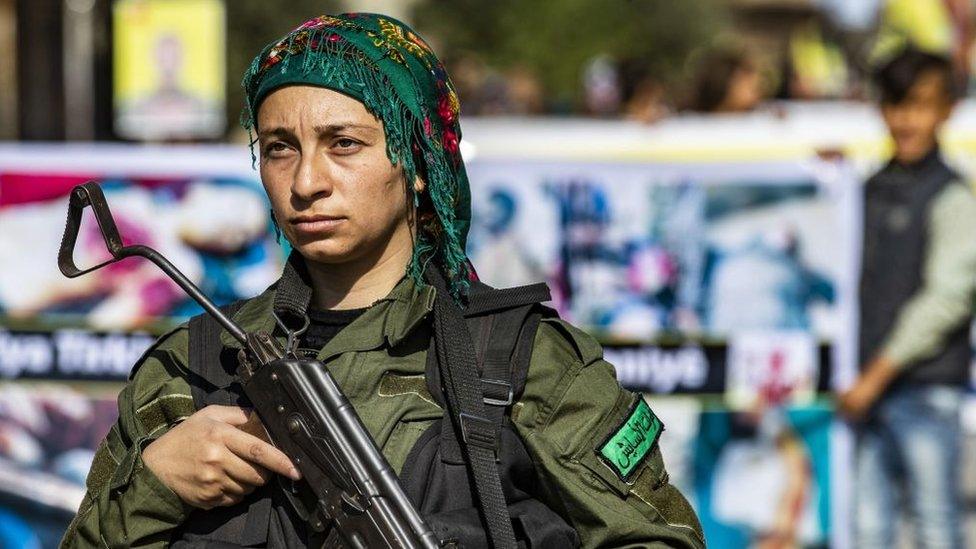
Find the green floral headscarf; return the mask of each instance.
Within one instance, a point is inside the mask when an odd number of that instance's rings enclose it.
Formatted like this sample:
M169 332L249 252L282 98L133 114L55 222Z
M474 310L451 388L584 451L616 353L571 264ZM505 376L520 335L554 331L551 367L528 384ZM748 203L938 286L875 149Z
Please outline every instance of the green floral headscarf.
M335 90L357 99L384 124L387 154L392 163L401 165L408 183L419 174L426 183L426 190L419 195L408 185L415 204L423 211L433 211L433 216L421 217L417 241L409 272L419 282L427 263L432 260L443 268L456 293L466 287L470 273L464 250L470 222L470 192L465 168L459 152L461 133L458 118L460 105L456 92L443 66L423 39L404 23L383 15L363 13L348 13L334 16L324 15L307 21L280 39L266 46L252 62L242 81L247 99L241 123L250 132L256 128L257 114L261 102L273 89L292 84L315 85Z

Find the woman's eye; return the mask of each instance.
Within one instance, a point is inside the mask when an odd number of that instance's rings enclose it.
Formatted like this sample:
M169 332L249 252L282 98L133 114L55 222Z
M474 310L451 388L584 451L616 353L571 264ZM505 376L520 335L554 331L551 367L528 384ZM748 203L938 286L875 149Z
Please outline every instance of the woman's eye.
M264 150L265 156L271 156L276 154L281 153L287 150L287 145L281 142L274 142L265 146Z
M339 138L333 143L336 149L341 152L354 152L360 148L361 144L359 142L349 138Z

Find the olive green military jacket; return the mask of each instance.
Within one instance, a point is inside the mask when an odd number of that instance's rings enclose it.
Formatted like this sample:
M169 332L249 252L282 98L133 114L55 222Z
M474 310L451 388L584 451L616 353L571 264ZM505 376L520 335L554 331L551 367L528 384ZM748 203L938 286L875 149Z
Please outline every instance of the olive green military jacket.
M544 319L538 330L523 395L513 407L511 417L536 466L544 492L541 499L577 529L584 547L662 546L701 547L705 545L696 515L680 492L670 484L656 443L636 468L631 463L625 477L599 457L599 449L627 422L638 396L618 386L613 367L602 359L602 347L585 333L558 319ZM87 479L87 492L62 541L62 547L167 547L170 534L193 510L142 464L141 449L195 411L188 381L188 332L185 325L164 336L141 358L118 398L120 417L98 449ZM416 440L443 412L427 390L424 377L429 330L420 329L433 306L434 288L418 286L406 279L332 339L318 354L347 396L393 468L399 472ZM245 330L272 332L274 286L249 302L235 314L235 319ZM230 348L240 345L225 333L222 342Z

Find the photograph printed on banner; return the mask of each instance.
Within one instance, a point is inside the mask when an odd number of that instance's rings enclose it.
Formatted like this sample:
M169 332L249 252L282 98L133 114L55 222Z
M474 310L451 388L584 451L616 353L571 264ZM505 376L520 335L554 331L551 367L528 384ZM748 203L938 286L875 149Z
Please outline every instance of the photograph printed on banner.
M751 414L711 409L701 414L694 453L694 496L696 508L709 547L827 547L831 531L830 492L830 467L832 410L824 405L770 409L768 413Z
M800 166L776 179L752 179L744 175L697 174L653 165L629 167L585 166L571 172L566 167L509 169L486 162L471 166L474 220L468 251L481 278L491 285L506 287L545 279L553 291L556 308L566 318L608 338L643 341L665 332L724 337L741 330L801 330L827 338L837 332L836 294L845 260L838 199Z
M0 382L0 547L35 548L57 546L67 524L78 510L85 492L85 481L98 445L108 432L118 416L115 396L120 386L105 386L102 391L82 392L68 385L49 383L31 384Z
M85 177L8 172L0 174L0 226L5 227L0 252L0 316L36 331L67 325L97 330L132 330L160 323L171 325L201 311L199 307L157 267L144 259L130 258L75 279L68 279L57 269L57 255L65 224L68 194L74 185L86 181ZM125 244L146 244L163 254L219 305L255 295L278 278L284 255L281 247L275 242L266 198L258 182L236 178L114 179L99 180ZM89 208L85 210L74 259L83 269L111 258Z

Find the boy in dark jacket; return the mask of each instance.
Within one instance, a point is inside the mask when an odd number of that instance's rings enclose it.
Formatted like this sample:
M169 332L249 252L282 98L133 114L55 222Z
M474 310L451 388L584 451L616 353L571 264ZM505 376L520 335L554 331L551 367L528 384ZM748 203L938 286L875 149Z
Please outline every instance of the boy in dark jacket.
M894 157L864 185L864 229L860 289L860 375L852 388L839 397L840 410L857 425L855 546L865 548L893 546L897 501L907 501L916 520L914 530L918 547L962 547L958 471L960 444L959 414L972 356L969 335L976 281L976 197L970 184L942 160L937 135L954 107L956 84L949 59L908 48L882 67L876 75L881 95L881 112L894 144ZM895 490L900 486L911 487L909 497L900 500Z

